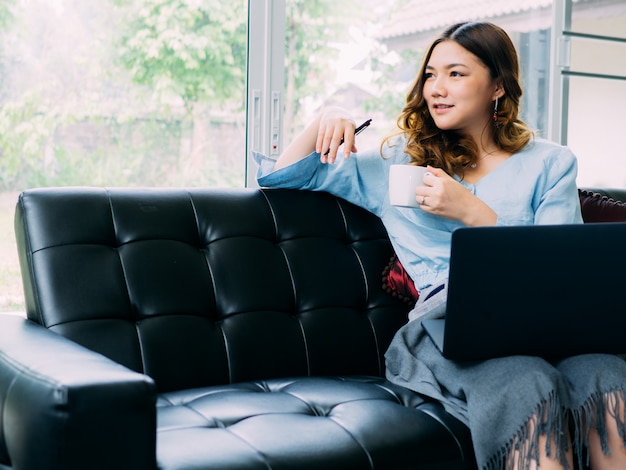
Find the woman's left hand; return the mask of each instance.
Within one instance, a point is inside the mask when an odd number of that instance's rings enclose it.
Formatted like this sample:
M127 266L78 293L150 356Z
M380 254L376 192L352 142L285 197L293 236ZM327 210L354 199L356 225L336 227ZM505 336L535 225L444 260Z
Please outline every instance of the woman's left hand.
M497 221L497 215L493 210L461 184L441 169L428 166L427 171L423 179L424 186L416 187L416 197L423 211L451 219L459 220L468 226L495 225Z

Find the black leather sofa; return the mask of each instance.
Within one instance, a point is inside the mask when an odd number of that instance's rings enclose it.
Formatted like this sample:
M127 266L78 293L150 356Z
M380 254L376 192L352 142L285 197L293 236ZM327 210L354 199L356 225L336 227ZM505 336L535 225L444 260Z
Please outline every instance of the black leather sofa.
M393 253L383 226L375 216L329 194L284 190L50 188L22 192L16 208L15 228L25 291L28 318L0 314L0 469L30 470L353 469L475 469L469 430L434 402L384 380L384 352L395 331L406 321L407 304L388 294L381 285L381 274Z

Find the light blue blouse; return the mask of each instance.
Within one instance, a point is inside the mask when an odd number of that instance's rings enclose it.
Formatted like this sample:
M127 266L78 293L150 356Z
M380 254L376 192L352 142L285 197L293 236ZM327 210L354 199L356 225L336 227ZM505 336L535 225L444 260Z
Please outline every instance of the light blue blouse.
M259 186L266 187L326 191L347 200L372 212L380 217L387 230L398 257L420 291L444 282L448 274L451 234L457 228L463 226L460 222L427 213L418 208L403 208L390 205L388 194L389 165L409 163L409 156L404 152L405 142L400 136L392 144L383 146L383 159L378 148L353 154L347 160L339 155L335 164L322 164L318 153L313 153L287 167L274 171L275 160L258 153L252 154L259 166L257 176ZM542 139L535 139L525 148L508 159L474 185L456 179L497 213L497 225L517 225L582 223L576 183L577 165L576 159L570 149Z

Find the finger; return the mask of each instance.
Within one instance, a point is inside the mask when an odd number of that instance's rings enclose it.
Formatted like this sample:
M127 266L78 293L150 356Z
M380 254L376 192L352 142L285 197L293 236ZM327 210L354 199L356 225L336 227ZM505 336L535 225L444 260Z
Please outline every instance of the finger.
M326 131L326 127L322 124L320 122L318 129L315 147L315 151L318 153L322 154L325 150L323 150L324 146L323 148L324 136Z
M335 131L332 136L332 137L328 146L328 159L329 163L333 163L336 159L339 148L342 144L343 134L341 130L335 129Z
M441 168L433 167L429 165L427 167L427 173L429 173L434 176L438 178L442 178L449 177L449 175Z
M318 133L318 136L316 144L316 151L321 154L321 162L326 163L330 160L332 140L334 135L335 127L331 122L321 123Z
M429 209L427 206L427 195L422 189L420 192L419 188L417 191L416 189L416 201L421 209L425 210Z
M427 172L432 174L438 177L441 170L438 168L428 165L427 166Z
M344 141L343 143L344 147L344 153L345 159L349 157L351 152L356 152L355 137L355 123L352 121L348 121L345 128L343 137Z
M427 171L424 175L423 179L423 183L427 186L435 186L437 179L443 177L448 176L442 169L434 167L427 165Z
M350 150L354 145L354 122L343 119L335 124L329 146L328 161L333 164L336 159L337 154L341 145L344 144L344 154L347 158L350 154Z

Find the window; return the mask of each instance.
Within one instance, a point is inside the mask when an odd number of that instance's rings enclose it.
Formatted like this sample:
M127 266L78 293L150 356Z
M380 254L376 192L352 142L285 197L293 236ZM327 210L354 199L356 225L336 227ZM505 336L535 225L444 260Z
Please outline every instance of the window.
M478 2L459 0L400 0L384 2L373 0L350 2L286 0L286 103L282 136L289 140L293 130L299 130L323 104L336 103L351 108L356 120L373 117L373 125L356 140L360 148L378 144L381 138L391 132L418 67L424 50L436 35L452 22L482 20L496 22L509 33L519 53L524 91L521 110L523 119L541 136L569 145L579 158L579 186L626 186L626 165L621 150L622 111L626 104L626 6L623 0L560 0L526 3L515 0L485 0ZM302 42L296 55L290 45L297 32ZM324 21L318 20L320 3L325 3ZM351 11L349 24L345 23L345 11ZM320 44L316 40L323 37L326 41ZM301 82L301 88L290 88Z
M558 82L563 88L564 102L559 119L561 126L560 140L572 148L578 157L579 165L578 185L589 187L626 187L626 161L622 150L623 110L626 106L626 29L626 2L579 1L572 4L567 2L563 5L564 15L563 29L560 33L560 57Z
M626 39L626 4L621 0L558 0L526 3L515 0L386 0L231 0L0 0L0 311L23 311L23 298L13 232L13 210L18 192L28 187L52 185L143 186L255 186L255 167L249 157L249 149L277 154L324 104L336 103L351 109L357 120L373 119L373 125L357 139L359 148L377 145L393 128L424 51L432 38L453 21L486 20L500 24L511 36L520 55L524 86L523 117L540 135L570 145L579 158L579 186L626 186L626 170L620 153L621 113L626 103Z
M125 186L243 186L245 182L245 124L248 3L244 0L0 0L0 311L20 311L24 308L21 282L13 232L13 213L18 192L30 187L66 185Z
M245 134L245 78L247 23L247 0L220 1L174 0L19 0L15 2L3 2L1 51L2 77L0 100L1 185L3 189L20 189L36 186L63 185L156 186L243 185Z

